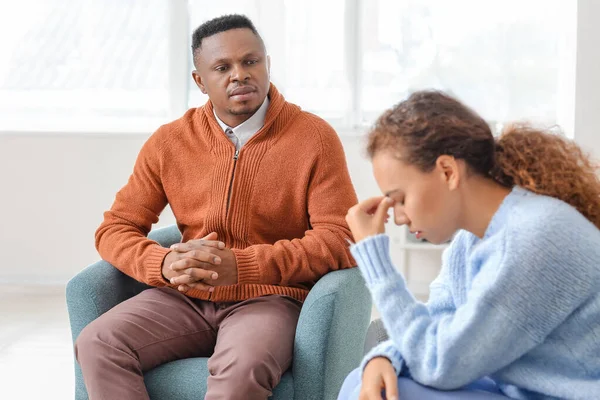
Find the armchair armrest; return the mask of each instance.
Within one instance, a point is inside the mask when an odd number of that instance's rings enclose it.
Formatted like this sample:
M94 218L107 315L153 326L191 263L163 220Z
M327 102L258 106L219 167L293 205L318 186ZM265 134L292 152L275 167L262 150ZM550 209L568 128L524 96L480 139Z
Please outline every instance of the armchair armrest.
M363 347L371 313L371 298L358 268L352 268L329 273L319 280L310 292L303 306L296 331L293 366L294 392L300 395L303 400L335 400L346 376L359 365L363 355Z
M66 290L66 297L73 339L75 341L82 329L95 319L116 305L150 287L126 275L105 261L99 261L87 267L68 282ZM181 241L181 236L177 228L174 224L173 226L159 229L150 233L149 238L156 241L164 247L168 247L172 244Z

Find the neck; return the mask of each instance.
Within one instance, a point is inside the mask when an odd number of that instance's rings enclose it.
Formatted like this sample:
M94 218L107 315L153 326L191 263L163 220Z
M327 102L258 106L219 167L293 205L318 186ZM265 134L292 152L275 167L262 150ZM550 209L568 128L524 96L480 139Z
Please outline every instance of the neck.
M506 196L511 192L511 188L507 188L488 178L477 176L472 176L469 180L469 184L465 187L464 200L464 210L466 210L462 218L461 228L468 231L482 239L493 217L499 208Z

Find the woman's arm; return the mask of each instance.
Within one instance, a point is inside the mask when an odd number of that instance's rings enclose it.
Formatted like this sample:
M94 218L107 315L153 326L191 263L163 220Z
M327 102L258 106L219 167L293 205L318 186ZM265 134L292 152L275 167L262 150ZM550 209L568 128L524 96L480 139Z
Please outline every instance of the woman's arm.
M387 235L376 235L364 240L352 247L352 252L357 261L384 321L392 342L415 380L423 384L441 389L453 389L461 387L483 376L488 375L509 364L536 346L577 307L588 297L592 283L586 279L585 267L566 261L559 248L554 248L542 237L512 240L512 248L506 248L506 241L499 238L495 251L486 258L468 293L466 302L453 312L438 314L413 298L408 290L404 279L392 265L389 255L389 239Z

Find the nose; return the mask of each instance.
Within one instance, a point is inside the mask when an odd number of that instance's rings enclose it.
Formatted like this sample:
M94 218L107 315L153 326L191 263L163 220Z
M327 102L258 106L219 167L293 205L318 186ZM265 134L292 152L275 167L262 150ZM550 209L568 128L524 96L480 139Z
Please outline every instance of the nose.
M394 220L396 225L408 225L410 222L410 220L405 213L403 207L397 205L394 209Z
M239 64L234 64L234 65L231 70L231 74L230 78L232 82L238 81L242 81L246 80L250 78L250 75L246 68L241 64L237 63Z

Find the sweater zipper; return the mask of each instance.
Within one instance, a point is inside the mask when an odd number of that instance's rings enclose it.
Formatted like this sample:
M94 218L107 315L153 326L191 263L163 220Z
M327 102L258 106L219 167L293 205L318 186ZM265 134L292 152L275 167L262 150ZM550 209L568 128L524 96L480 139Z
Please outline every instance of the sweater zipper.
M235 172L237 161L239 157L239 150L236 149L233 159L234 163L233 162L233 167L230 184L229 187L227 200L226 215L227 216L228 214L230 203L232 191L233 182L235 174Z

